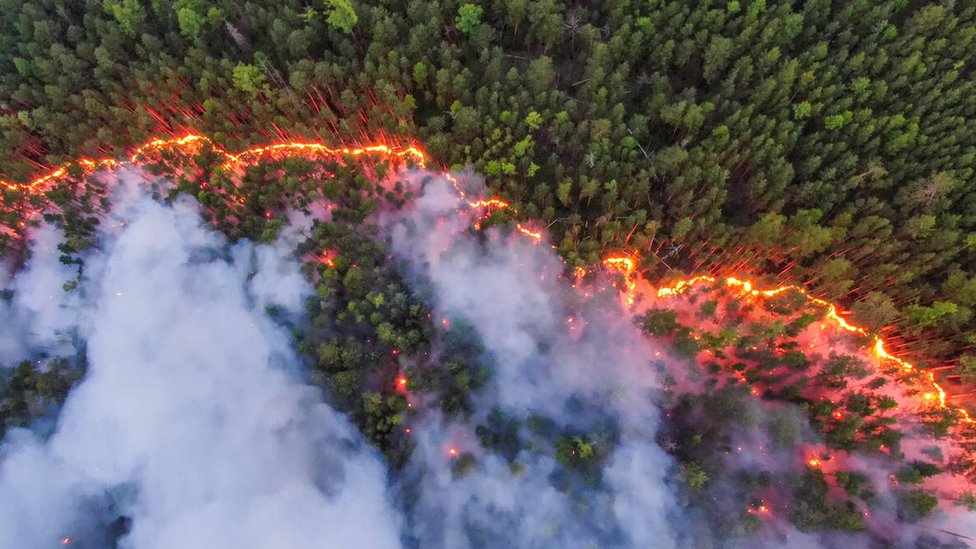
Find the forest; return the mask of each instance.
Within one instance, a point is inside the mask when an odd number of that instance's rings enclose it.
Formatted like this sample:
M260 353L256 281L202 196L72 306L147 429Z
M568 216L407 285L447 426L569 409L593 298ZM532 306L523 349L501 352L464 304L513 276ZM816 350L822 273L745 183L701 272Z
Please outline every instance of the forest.
M204 220L231 241L276 242L294 212L328 202L329 221L317 220L296 252L314 289L301 323L271 307L267 314L287 328L313 383L382 455L412 502L411 465L423 445L410 432L440 416L446 425L472 427L475 445L451 452L450 478L462 484L499 459L516 478L528 464L551 457L558 465L547 481L576 505L581 525L612 541L622 534L604 522L589 498L614 492L606 470L628 435L619 411L592 396L560 395L572 418L493 403L499 370L488 341L466 317L435 318L435 289L418 284L375 220L378 212L411 204L418 192L397 169L417 167L417 158L275 155L231 170L225 152L292 140L353 147L381 143L424 150L428 168L485 177L486 194L509 204L479 217L469 232L485 244L489 226L541 229L581 288L594 288L605 275L594 270L611 254L625 254L642 280L660 286L695 275L734 276L806 288L761 300L712 282L669 301L659 299L636 317L638 329L667 355L651 363L664 381L657 443L677 466L682 504L694 509L692 524L720 538L744 540L779 522L804 533L867 531L874 543L893 541L869 516L873 512L911 526L943 507L976 510L976 492L956 489L976 479L976 427L964 410L968 400L940 400L928 386L970 391L976 381L976 22L976 5L967 2L742 0L570 2L554 0L417 1L291 0L270 3L211 0L89 0L0 1L0 255L29 261L26 235L43 220L62 229L61 262L78 269L63 291L77 291L110 207L108 185L82 158L123 157L152 139L204 135L194 146L140 150L131 160L160 178L152 190L162 202L187 194L199 201ZM0 371L0 438L10 429L48 424L88 366L82 344L75 356L30 356ZM67 162L67 169L40 195L18 186ZM860 332L824 328L835 313L835 302ZM919 368L867 352L875 338ZM117 539L127 533L129 516L114 517L105 527ZM622 291L637 287L630 270L608 278ZM748 443L749 465L736 461Z
M652 280L678 272L750 271L806 284L818 294L845 304L863 324L890 330L901 346L929 364L957 366L964 377L975 374L976 294L976 111L973 74L976 7L966 2L768 2L764 0L719 2L500 0L489 2L356 2L348 0L262 2L93 0L68 4L52 1L7 2L0 14L0 174L17 182L65 160L126 150L153 137L197 131L232 149L275 140L300 139L339 143L366 142L378 136L419 143L444 167L470 166L487 177L491 190L516 206L520 216L542 221L570 265L596 263L607 250L631 250Z

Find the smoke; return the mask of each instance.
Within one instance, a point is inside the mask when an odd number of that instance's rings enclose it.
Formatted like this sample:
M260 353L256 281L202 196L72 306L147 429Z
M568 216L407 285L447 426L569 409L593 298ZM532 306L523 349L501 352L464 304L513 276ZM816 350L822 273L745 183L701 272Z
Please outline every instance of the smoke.
M317 391L301 382L287 333L270 321L263 308L272 305L297 313L310 289L299 274L297 262L280 248L242 244L231 247L221 237L202 227L196 207L187 200L166 207L137 192L122 195L110 221L103 223L101 253L88 254L79 289L66 293L61 286L77 274L58 262L55 247L61 235L49 226L36 231L29 265L12 282L14 297L4 320L21 322L2 340L4 355L18 350L9 334L24 334L23 347L64 346L63 334L75 332L83 343L89 371L66 401L53 435L46 441L23 429L9 433L0 449L0 549L53 547L65 536L81 547L108 546L105 526L123 514L131 519L131 530L121 541L122 547L398 547L401 518L389 501L385 466L345 419L321 401Z
M382 220L391 230L394 253L407 262L416 285L430 289L435 315L469 324L483 343L491 365L490 384L478 394L471 419L452 425L435 413L416 429L418 446L411 465L416 482L411 535L419 547L543 547L560 546L671 547L683 544L681 514L669 479L677 478L673 462L656 443L659 383L647 360L652 350L612 295L584 301L561 275L564 266L551 249L500 229L490 229L482 240L468 231L472 220L454 213L463 203L443 178L427 178L421 183L425 192L410 209L389 214ZM542 437L535 439L526 425L543 417L555 431L595 447L593 461L602 461L602 470L592 471L588 462L577 463L581 479L557 461L555 448L522 449L512 459L479 450L475 432L493 409L499 409L522 425L517 436L530 441L524 446L543 445ZM448 447L476 456L476 463L458 474L458 463Z
M704 383L698 369L662 364L669 353L644 335L607 280L572 283L555 251L504 226L471 231L478 214L443 177L412 171L404 182L420 196L400 209L383 208L374 217L412 289L430 305L437 330L429 358L410 357L401 363L416 380L448 361L464 366L451 374L466 399L452 408L435 400L450 388L408 395L412 408L401 428L412 437L413 451L402 470L390 471L348 420L323 402L319 390L308 384L287 332L274 318L300 325L311 289L294 254L317 221L330 221L331 207L318 201L306 213L292 212L274 245L231 244L203 224L196 203L186 198L163 206L140 190L141 177L124 173L110 215L101 224L99 249L83 254L84 268L63 261L58 246L66 236L49 224L33 231L28 264L13 279L1 275L6 290L0 304L0 364L25 357L75 355L87 363L87 374L70 395L48 437L39 428L10 430L0 446L0 549L53 547L66 537L77 547L151 547L625 547L848 546L869 544L864 534L801 534L786 521L790 487L773 485L760 494L783 516L765 514L759 535L721 530L688 501L707 493L732 518L757 508L731 480L716 480L706 492L691 493L682 480L686 472L664 450L696 420L694 413L662 423L661 409L680 410L673 391ZM706 410L727 426L732 449L716 457L731 473L789 473L818 439L798 409L754 401L751 396L716 392ZM973 532L971 522L957 523L955 514L936 523L960 532ZM894 524L893 503L883 501L892 529L909 527ZM462 181L473 196L477 181Z
M64 292L64 284L77 276L77 267L59 262L61 254L57 247L63 240L63 234L56 228L50 225L44 225L32 234L31 259L26 269L15 280L9 280L5 274L3 280L11 294L11 300L0 305L0 317L5 328L0 338L0 359L7 357L22 357L30 348L43 348L55 353L70 349L73 328L78 326L83 313L77 293Z

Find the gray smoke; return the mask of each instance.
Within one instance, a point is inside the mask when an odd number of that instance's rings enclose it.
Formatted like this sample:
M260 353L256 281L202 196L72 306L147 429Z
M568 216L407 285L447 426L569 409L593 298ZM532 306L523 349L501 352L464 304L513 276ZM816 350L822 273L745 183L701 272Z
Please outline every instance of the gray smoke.
M263 308L272 304L297 314L310 290L286 249L240 244L230 248L223 238L202 226L196 207L187 200L165 207L136 192L120 199L98 252L86 257L86 274L77 290L65 293L61 285L75 274L57 261L58 231L48 226L34 233L33 259L11 284L16 296L3 312L7 328L0 345L5 361L22 349L66 345L66 334L74 333L87 344L88 375L70 394L51 438L44 441L25 429L9 433L0 447L0 549L56 547L64 536L83 540L92 517L110 520L117 514L131 516L131 531L121 544L130 548L301 547L398 547L401 518L388 500L385 467L345 418L324 404L314 389L302 383L287 333L270 321Z

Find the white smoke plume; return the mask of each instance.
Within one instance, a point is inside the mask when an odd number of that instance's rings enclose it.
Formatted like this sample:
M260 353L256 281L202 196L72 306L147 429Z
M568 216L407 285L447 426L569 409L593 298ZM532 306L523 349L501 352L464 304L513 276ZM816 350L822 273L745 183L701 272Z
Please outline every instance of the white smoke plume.
M196 207L187 200L166 207L138 193L128 193L115 209L114 234L103 234L102 253L87 256L85 275L77 291L65 293L60 286L75 273L57 262L55 229L45 228L35 233L32 260L10 285L16 294L4 320L19 320L19 331L8 331L0 347L5 353L19 350L8 334L24 334L20 347L56 344L63 333L74 329L86 344L88 372L66 401L53 436L43 441L25 429L10 432L0 447L0 549L54 548L66 537L80 547L102 547L105 540L90 528L93 519L109 522L121 514L131 518L131 530L119 543L126 548L173 548L398 547L401 518L388 498L385 466L345 418L323 403L315 389L302 383L287 333L270 321L263 309L270 304L297 312L309 290L294 260L280 249L242 244L229 248L224 239L202 226Z
M653 351L618 302L612 298L587 300L573 305L577 293L560 274L564 266L552 250L529 239L490 229L484 241L467 231L471 220L453 214L463 204L445 179L426 177L423 194L410 209L391 214L382 221L391 228L394 252L410 264L415 279L431 286L435 316L464 320L474 328L493 360L491 383L477 400L469 425L450 429L435 415L417 429L418 446L412 466L419 478L411 534L421 547L556 547L560 546L675 547L685 543L671 479L678 478L673 463L655 441L658 426L657 379L648 361ZM552 478L560 468L551 451L533 452L522 450L514 460L518 471L497 455L481 453L472 431L496 405L524 423L534 413L553 419L562 425L587 429L601 414L613 418L620 435L604 465L601 486L582 490L559 489ZM452 473L448 446L480 455L476 469L457 478ZM597 405L598 410L570 410L572 399Z
M77 266L62 264L58 259L62 254L57 248L64 237L58 229L50 225L44 225L32 234L31 259L26 269L15 280L8 280L6 274L2 279L13 293L11 304L0 304L0 320L4 321L4 332L0 337L0 359L7 357L21 357L30 348L43 348L50 351L67 350L70 345L71 331L78 326L82 312L77 292L65 292L63 285L77 276Z
M323 403L318 390L307 385L287 333L265 311L272 307L298 319L311 292L293 250L317 220L327 221L331 214L325 205L303 215L294 211L275 245L230 244L203 224L192 199L162 206L139 191L137 177L118 188L112 216L103 223L100 248L86 255L84 274L76 291L63 290L78 270L59 261L60 232L47 224L33 233L30 263L5 285L13 299L0 301L0 364L8 366L32 349L59 354L81 345L88 362L88 374L71 393L48 439L26 429L10 431L0 446L0 549L54 547L66 536L78 547L110 547L107 525L121 515L132 519L119 543L123 548L472 547L779 547L850 546L856 536L801 534L787 525L765 538L720 539L697 511L683 504L682 470L658 443L664 387L654 357L663 354L634 324L634 315L603 282L577 289L563 274L565 266L551 248L504 227L475 232L457 191L441 177L416 171L405 177L420 196L401 210L384 210L377 218L415 291L429 299L436 325L443 319L469 326L485 350L481 359L490 373L486 386L471 392L471 415L448 418L418 395L409 425L415 448L404 469L392 475L347 419ZM790 467L776 453L749 453L770 444L752 425L773 413L754 405L756 418L739 433L746 449L727 460L734 469ZM516 421L519 440L514 455L484 448L477 427L491 423L494 409ZM573 470L560 460L554 439L578 436L598 453L596 470ZM730 512L742 512L750 502L731 501Z

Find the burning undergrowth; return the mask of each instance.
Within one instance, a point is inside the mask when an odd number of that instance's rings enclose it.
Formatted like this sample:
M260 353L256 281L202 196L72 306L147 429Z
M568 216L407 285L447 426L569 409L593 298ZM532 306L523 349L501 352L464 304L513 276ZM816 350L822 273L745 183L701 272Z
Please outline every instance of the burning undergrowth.
M411 423L417 447L405 470L412 539L420 546L537 546L585 544L621 546L678 545L685 534L675 496L673 463L656 443L658 380L646 363L651 349L611 294L582 299L563 275L564 267L552 251L506 227L473 233L464 201L444 177L422 177L423 195L407 209L384 213L381 223L391 231L393 252L406 262L406 271L428 297L434 317L449 320L441 328L466 330L483 348L467 357L488 373L471 396L472 405L465 413L448 416L441 410L419 410ZM430 364L407 373L422 378ZM424 517L440 517L434 526Z
M611 257L602 269L569 269L547 244L542 231L498 199L484 198L478 179L469 175L390 171L424 156L382 147L337 151L302 144L231 156L195 138L172 150L156 143L133 155L155 173L97 172L98 162L61 175L18 197L7 235L30 234L31 247L6 239L13 276L0 305L9 330L1 340L6 434L0 464L0 500L17 503L0 508L0 547L46 547L63 540L82 546L263 546L552 547L906 546L963 543L973 529L962 510L976 498L967 493L966 432L922 373L908 371L900 361L862 352L870 337L838 326L837 310L790 291L761 296L743 283L687 285L653 291L637 282L632 257Z
M747 502L748 507L724 510L727 516L746 515L745 526L755 530L788 522L803 532L862 531L875 543L896 544L916 536L934 543L932 527L943 542L964 545L972 539L965 508L972 508L973 458L969 415L946 402L946 395L929 374L889 355L881 342L845 322L830 305L810 298L797 288L756 291L735 278L701 280L694 287L660 288L640 319L644 331L670 349L671 359L689 363L685 375L668 377L668 421L663 433L672 454L698 477L697 498L704 507L716 507L713 492L735 492L731 501Z
M87 372L71 391L49 435L15 428L7 433L0 462L0 547L51 547L61 542L82 547L113 547L116 537L126 547L309 546L328 538L340 545L397 546L399 517L388 498L383 464L350 424L301 381L287 332L270 319L265 309L275 307L285 316L298 314L309 288L286 250L242 243L235 246L201 225L197 207L182 199L170 206L160 205L139 192L119 199L99 230L98 249L83 255L85 269L80 278L60 260L56 250L43 247L51 228L42 229L26 269L13 280L8 322L30 336L23 342L39 365L21 385L6 385L5 405L15 395L47 394L45 376L52 372L51 352L85 364ZM365 519L377 525L368 531L354 526ZM5 408L5 420L17 419ZM261 277L274 276L273 286Z

